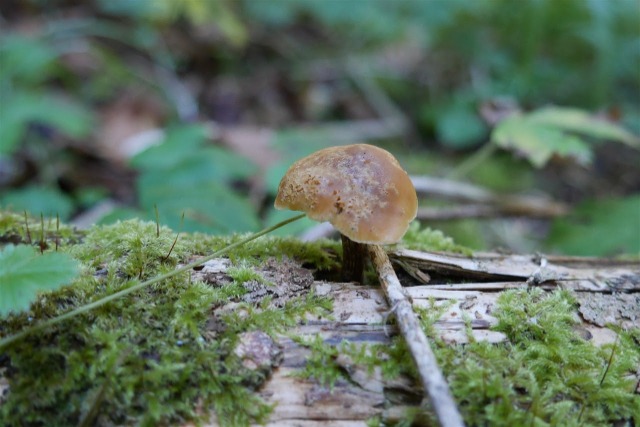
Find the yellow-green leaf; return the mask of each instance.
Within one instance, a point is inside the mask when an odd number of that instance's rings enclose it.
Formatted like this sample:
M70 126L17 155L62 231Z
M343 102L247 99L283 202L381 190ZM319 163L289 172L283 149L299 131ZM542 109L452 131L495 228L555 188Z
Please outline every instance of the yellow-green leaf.
M590 147L577 136L568 134L557 128L532 121L526 116L514 116L504 120L494 130L492 134L492 142L503 148L512 150L526 157L536 167L543 167L554 154L566 157L571 157L580 163L590 163L592 154Z
M548 107L533 112L527 116L529 121L539 124L548 126L552 126L567 132L574 132L582 135L600 139L604 139L624 143L633 147L640 148L640 139L625 129L617 125L594 116L582 110L572 108Z
M607 140L623 143L636 148L640 148L640 139L630 132L621 127L591 115L584 111L572 108L548 107L528 114L511 116L499 123L493 131L491 137L491 142L502 148L509 149L523 155L536 167L543 167L553 156L570 157L583 164L590 163L592 156L592 151L589 140Z

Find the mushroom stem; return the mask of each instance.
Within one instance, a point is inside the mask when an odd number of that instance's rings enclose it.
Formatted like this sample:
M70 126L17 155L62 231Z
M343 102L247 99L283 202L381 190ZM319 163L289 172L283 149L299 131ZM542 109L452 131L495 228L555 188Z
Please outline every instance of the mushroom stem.
M364 264L367 254L367 247L368 245L356 242L341 233L343 255L342 272L343 280L362 283L363 279Z
M448 384L438 366L435 356L412 308L412 304L404 294L403 289L386 253L380 245L369 245L369 252L389 304L395 314L402 335L405 340L419 372L420 380L439 421L440 425L444 427L463 427L464 423L452 397Z

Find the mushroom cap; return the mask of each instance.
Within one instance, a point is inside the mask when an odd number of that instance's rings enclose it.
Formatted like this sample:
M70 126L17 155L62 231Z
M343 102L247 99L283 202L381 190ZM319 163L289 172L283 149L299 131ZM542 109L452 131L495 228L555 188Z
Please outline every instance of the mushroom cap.
M295 162L288 170L280 182L275 204L275 208L303 211L312 219L319 221L328 221L345 236L356 242L368 244L386 244L398 242L405 233L410 223L416 216L418 203L415 189L410 179L393 155L383 149L368 144L357 144L325 148Z

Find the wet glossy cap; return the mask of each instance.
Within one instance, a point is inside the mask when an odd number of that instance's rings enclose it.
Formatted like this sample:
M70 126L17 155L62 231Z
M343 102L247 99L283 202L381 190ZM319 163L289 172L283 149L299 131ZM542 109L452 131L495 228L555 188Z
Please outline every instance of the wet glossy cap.
M417 198L415 189L408 175L401 167L396 159L386 150L367 144L357 144L329 148L321 150L295 162L281 180L275 204L275 208L303 211L312 219L319 221L328 221L343 234L355 242L371 244L386 244L398 242L405 233L410 222L415 218L417 211Z

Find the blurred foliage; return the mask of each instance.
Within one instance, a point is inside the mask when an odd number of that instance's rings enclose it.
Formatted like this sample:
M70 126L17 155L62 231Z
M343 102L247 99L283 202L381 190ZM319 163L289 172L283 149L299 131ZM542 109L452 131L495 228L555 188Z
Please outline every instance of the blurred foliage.
M626 253L640 255L640 195L636 195L623 199L613 199L598 201L590 200L583 203L568 217L555 220L552 226L547 246L567 254L576 255L585 255L604 256L622 254Z
M230 1L222 0L213 1L205 0L183 0L179 1L171 0L136 1L126 0L99 0L100 7L103 11L136 19L147 19L168 25L183 17L193 24L199 25L214 22L221 33L234 45L239 47L245 44L248 36L246 28L232 8Z
M92 123L92 114L89 110L50 91L43 92L41 87L47 79L56 76L56 47L49 44L42 38L9 35L0 40L0 95L3 105L0 116L0 155L12 154L25 138L30 124L36 123L42 126L33 130L32 138L46 138L48 132L60 132L74 138L86 137L90 131Z
M205 231L213 234L255 230L259 227L259 221L252 206L231 188L234 180L245 179L255 173L255 167L245 158L213 146L206 146L206 128L198 125L170 128L162 144L147 149L132 159L132 165L141 172L136 185L141 207L148 214L140 216L151 219L156 206L162 222L177 229L184 213L185 231Z
M56 188L51 188L35 186L29 186L17 190L7 191L0 199L0 204L9 208L17 212L25 211L33 213L41 213L48 217L55 217L57 214L61 219L66 220L70 215L73 209L73 204L69 197Z
M640 133L640 45L640 20L636 0L601 1L597 0L520 0L516 8L510 0L354 1L297 0L252 1L162 0L97 0L89 4L71 0L9 0L0 7L0 16L9 24L0 29L0 206L70 219L108 197L121 205L102 219L102 223L131 217L158 218L173 228L214 233L254 230L283 218L289 213L275 211L270 204L281 176L293 161L324 146L352 142L326 123L380 116L367 94L358 91L343 69L346 59L362 64L413 125L421 145L404 154L396 139L385 141L403 162L419 173L446 175L450 162L468 155L467 150L487 142L523 155L544 173L560 157L571 157L581 167L598 168L596 139L637 144L637 138L621 128ZM107 171L113 158L99 146L109 109L120 95L140 91L151 94L166 113L158 114L147 126L163 130L164 141L131 158L117 158L125 170L133 169L132 178L109 186L73 172L84 168L88 158ZM268 148L277 155L275 162L257 166L224 148L223 140L195 122L211 121L236 126L266 126L274 131ZM521 161L485 156L462 174L502 190L531 190L537 186L535 171ZM498 99L507 100L514 113L493 121L484 110ZM484 246L478 226L460 222L461 230L447 230L458 237L473 228L473 247ZM622 197L638 190L633 182L615 193ZM130 122L145 122L135 115L142 107L133 104ZM261 198L255 196L257 180L264 182ZM552 247L563 250L556 236ZM304 228L311 222L297 222L295 227ZM630 220L634 210L619 218Z

